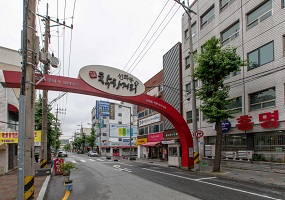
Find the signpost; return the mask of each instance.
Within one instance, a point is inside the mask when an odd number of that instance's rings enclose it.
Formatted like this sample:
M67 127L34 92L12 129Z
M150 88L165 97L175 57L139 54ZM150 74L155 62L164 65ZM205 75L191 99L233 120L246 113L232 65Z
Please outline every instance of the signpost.
M196 130L194 134L194 135L196 138L200 138L204 136L204 134L202 130Z

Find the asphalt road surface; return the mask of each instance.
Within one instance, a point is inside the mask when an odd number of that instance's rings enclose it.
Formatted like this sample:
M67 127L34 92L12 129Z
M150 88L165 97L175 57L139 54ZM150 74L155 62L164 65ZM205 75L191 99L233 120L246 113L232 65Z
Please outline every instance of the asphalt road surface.
M231 180L223 179L217 177L200 174L174 168L152 165L145 163L141 163L134 161L114 161L96 157L89 157L79 154L69 154L68 160L77 164L78 170L72 171L71 176L73 180L73 189L68 199L73 200L81 200L79 199L90 200L94 199L103 200L169 200L192 200L196 199L211 200L246 200L285 199L285 191L281 189L271 188L267 186ZM52 176L45 199L49 200L54 199L62 199L65 193L65 189L63 185L63 176Z

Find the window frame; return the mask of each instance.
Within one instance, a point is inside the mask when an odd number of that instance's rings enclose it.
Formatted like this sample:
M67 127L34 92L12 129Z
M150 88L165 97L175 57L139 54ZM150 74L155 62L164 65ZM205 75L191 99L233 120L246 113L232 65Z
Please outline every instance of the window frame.
M184 35L185 41L188 40L189 36L189 32L188 28L184 31Z
M230 7L228 6L234 2L234 0L228 0L223 6L222 4L222 0L219 1L220 5L220 12L224 11L227 7Z
M187 95L191 94L191 82L185 85L186 96ZM188 89L188 87L189 87L189 88Z
M201 15L200 20L200 25L201 23L200 28L201 29L205 28L210 22L212 22L215 18L215 8L214 3L208 10L203 13L203 15ZM204 21L206 22L202 23L203 19L206 15L212 11L213 9L213 13L214 12L212 16L211 16L206 20Z
M189 55L185 57L185 69L186 69L190 68L190 56ZM189 62L187 62L188 60Z
M226 107L226 110L233 114L242 112L242 96L238 96L240 97L231 98L232 102L232 103L226 106L231 106L236 100L240 98L241 104L239 107L232 107L228 109Z
M271 16L272 16L272 0L267 0L269 1L264 2L258 6L253 10L251 11L247 14L246 13L247 26L247 30L250 30L251 29L263 21ZM250 15L257 11L264 5L269 2L270 2L271 2L271 9L260 15L249 23L248 24L248 19ZM265 18L261 21L261 18L268 14L270 11L271 13L271 15ZM257 22L257 24L253 26L250 26L255 23Z
M191 24L191 29L192 37L194 37L197 33L197 25L196 20L195 22ZM194 28L195 28L195 29L194 30ZM189 35L189 34L188 33L188 35Z
M273 40L269 42L250 52L248 54L247 52L247 57L248 61L251 61L249 59L249 55L255 52L256 51L258 51L258 62L257 66L253 68L249 68L249 66L250 62L249 62L248 62L247 71L253 70L266 64L274 61L275 56L274 55L274 40ZM262 64L260 64L260 58L261 58L260 54L260 50L271 43L273 44L273 53L272 51L273 55L272 54L273 58L272 60Z
M240 28L240 24L239 20L237 21L236 22L232 24L223 31L221 33L221 46L224 46L239 36ZM230 28L232 28L238 24L239 25L239 29L235 32L223 40L223 34L224 34L229 31L232 29ZM222 44L226 41L229 41L226 44ZM233 36L235 36L236 34L237 36L233 38Z
M192 116L192 109L191 111L187 111L186 114L186 120L187 124L192 123L193 123ZM199 121L199 109L196 109L197 117L197 121ZM189 113L190 116L188 116Z
M276 86L272 87L262 90L248 94L249 96L249 109L250 111L254 111L257 110L271 107L275 107L276 105L276 87L274 87ZM269 89L274 89L275 93L275 98L273 99L268 100L264 101L257 102L253 103L251 103L252 98L250 97L253 95L267 91L271 90ZM272 103L270 102L274 102L274 106L262 106L267 103ZM253 106L257 105L260 104L260 108L252 109L252 105Z

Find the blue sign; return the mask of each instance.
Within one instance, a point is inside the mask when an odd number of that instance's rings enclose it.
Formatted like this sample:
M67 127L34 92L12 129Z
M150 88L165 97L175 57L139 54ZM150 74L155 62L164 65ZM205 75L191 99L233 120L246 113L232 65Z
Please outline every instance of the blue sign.
M222 129L222 133L224 133L228 132L231 128L231 123L227 120L225 120L221 122ZM216 126L215 124L214 130L216 130Z

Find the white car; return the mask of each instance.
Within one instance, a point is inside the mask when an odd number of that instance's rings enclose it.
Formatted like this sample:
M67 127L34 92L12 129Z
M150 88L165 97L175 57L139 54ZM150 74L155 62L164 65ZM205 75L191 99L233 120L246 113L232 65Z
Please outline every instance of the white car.
M87 154L88 156L93 157L98 157L98 153L95 151L89 151Z

